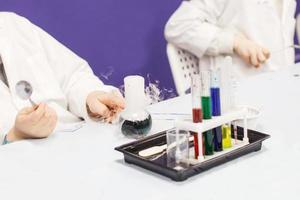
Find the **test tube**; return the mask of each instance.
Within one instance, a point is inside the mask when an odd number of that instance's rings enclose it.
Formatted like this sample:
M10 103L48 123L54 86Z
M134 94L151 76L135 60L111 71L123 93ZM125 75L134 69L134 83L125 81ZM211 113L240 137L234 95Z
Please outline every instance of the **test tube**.
M212 117L212 109L210 93L210 72L207 70L203 70L199 72L202 74L201 75L202 87L202 99L201 97L202 103L203 119L211 119ZM210 130L203 133L204 137L205 149L205 155L213 155L214 153L214 136L212 130Z
M167 156L167 165L168 167L178 169L183 168L187 168L189 165L189 139L190 135L189 131L181 130L174 128L175 129L168 130L166 135L167 143L167 150L166 148Z
M226 56L223 63L221 68L225 70L220 70L220 85L221 91L220 89L221 107L222 113L226 113L232 111L236 106L236 91L237 83L234 72L234 68L233 64L232 57L228 56ZM223 137L223 141L222 142L223 148L230 148L232 145L231 139L232 137L231 131L232 131L235 139L235 144L237 144L237 131L236 126L234 121L233 123L233 127L235 127L231 130L231 124L226 124L222 126Z
M233 108L234 110L235 104L235 79L233 71L234 71L232 63L232 58L228 56L224 58L224 63L222 63L222 70L220 70L220 84L221 92L220 90L221 102L221 107L222 113L226 113L232 111Z
M235 144L239 143L238 142L238 138L237 131L237 123L235 120L233 123L233 129Z
M226 124L222 126L222 132L223 136L222 143L224 149L229 148L233 147L232 146L231 137L231 124Z
M220 90L220 69L215 69L215 68L211 70L211 87L210 87L212 106L212 116L220 116L221 114L221 109ZM223 150L222 139L223 139L222 134L222 126L218 126L220 127L217 127L212 130L214 135L214 149L217 153L218 152Z
M244 133L243 141L249 143L248 132L248 124L247 117L245 114L244 118L243 122L244 121L243 123L244 127L244 131L243 129Z
M214 69L212 70L211 71L211 90L212 108L212 115L215 116L220 116L221 114L221 108L220 91L220 69Z
M201 77L202 93L202 99L201 97L202 102L203 118L204 119L211 119L212 117L212 107L211 103L210 88L210 73L208 70L204 70L199 73L201 73Z
M192 100L192 105L193 121L194 123L198 123L202 122L203 117L201 101L201 76L198 74L192 76L191 86ZM194 132L193 131L194 141L195 159L198 159L198 155L203 156L204 148L203 142L202 133L198 133Z

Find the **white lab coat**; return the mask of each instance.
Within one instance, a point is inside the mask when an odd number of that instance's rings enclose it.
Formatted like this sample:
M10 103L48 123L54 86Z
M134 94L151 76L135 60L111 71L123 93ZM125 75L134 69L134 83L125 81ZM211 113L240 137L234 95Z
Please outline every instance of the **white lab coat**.
M30 22L26 19L13 13L0 12L0 53L5 69L9 85L9 88L0 80L0 141L2 141L3 137L13 125L17 112L21 109L30 105L29 101L22 100L16 95L15 86L18 81L23 80L29 81L32 85L34 90L32 98L35 102L45 102L55 109L58 115L59 124L70 123L75 123L81 121L82 119L89 120L86 108L86 98L89 93L96 90L109 91L113 88L105 86L93 73L87 62L75 54L44 31Z
M294 62L294 49L290 48L279 53L278 51L294 43L295 21L294 16L296 8L296 0L282 0L282 6L276 6L275 0L191 0L189 1L183 1L181 5L169 20L165 28L165 34L167 41L191 52L200 58L200 69L210 67L214 64L221 68L225 55L231 55L233 58L233 63L236 75L238 79L242 79L252 75L275 70L292 65ZM251 40L269 49L271 53L271 58L261 68L257 69L245 63L243 60L233 53L233 45L234 37L239 32L244 34ZM282 12L278 12L278 8L282 8Z

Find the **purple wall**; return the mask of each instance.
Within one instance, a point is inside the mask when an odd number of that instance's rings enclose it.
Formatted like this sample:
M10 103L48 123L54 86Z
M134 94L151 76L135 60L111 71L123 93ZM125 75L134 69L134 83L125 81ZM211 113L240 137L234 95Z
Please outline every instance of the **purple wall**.
M122 84L124 76L131 74L140 74L144 76L151 73L151 79L160 80L160 87L174 88L174 86L165 50L166 43L164 39L163 32L164 25L171 14L179 5L182 0L50 0L0 0L1 11L13 11L28 18L34 23L42 27L56 38L88 61L98 76L107 83L118 86ZM102 75L108 75L112 68L116 71L106 80ZM300 10L300 4L297 9Z
M299 62L300 60L300 50L298 49L296 49L296 62ZM299 13L300 15L300 2L299 4L300 0L297 0L297 8L296 17ZM299 39L297 37L297 33L295 36L295 43L299 44Z
M12 11L24 16L44 29L75 52L88 61L98 76L107 83L118 86L123 83L123 76L131 74L140 74L145 76L149 73L153 79L159 80L162 87L174 88L173 82L165 50L166 44L163 34L164 25L171 14L179 5L182 0L50 0L11 0L7 1L1 0L1 11ZM107 74L112 67L115 71L107 82L100 74Z

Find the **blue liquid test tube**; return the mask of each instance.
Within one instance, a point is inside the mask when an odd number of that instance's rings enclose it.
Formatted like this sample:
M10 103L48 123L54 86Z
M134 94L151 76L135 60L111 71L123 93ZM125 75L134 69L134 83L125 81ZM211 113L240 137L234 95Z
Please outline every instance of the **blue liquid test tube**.
M211 89L210 87L212 106L212 116L220 116L221 114L221 110L220 91L220 69L212 69L211 72ZM214 149L217 153L218 152L223 150L222 139L223 141L222 132L222 127L220 126L218 127L217 127L212 130L214 135Z

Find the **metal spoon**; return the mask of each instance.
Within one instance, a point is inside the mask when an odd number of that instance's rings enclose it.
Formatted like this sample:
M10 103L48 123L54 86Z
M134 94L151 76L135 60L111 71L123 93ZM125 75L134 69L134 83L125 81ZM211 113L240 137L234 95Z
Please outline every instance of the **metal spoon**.
M22 80L17 83L15 87L17 95L22 99L25 100L29 100L32 105L32 106L37 107L37 105L31 98L32 92L33 94L33 89L30 83L26 81Z

